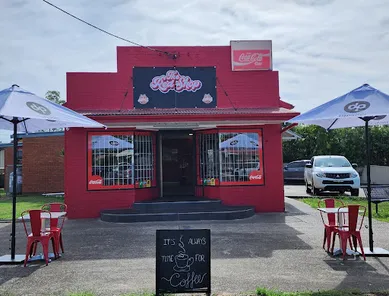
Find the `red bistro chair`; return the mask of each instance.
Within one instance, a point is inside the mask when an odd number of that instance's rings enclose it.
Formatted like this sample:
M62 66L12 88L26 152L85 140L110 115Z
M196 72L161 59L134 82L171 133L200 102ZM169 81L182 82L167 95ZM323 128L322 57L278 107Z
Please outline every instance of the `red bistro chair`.
M349 242L352 250L353 246L350 239L353 239L354 245L354 251L357 251L357 244L359 244L363 258L366 262L366 258L364 253L360 231L362 227L363 222L366 212L366 207L359 205L349 205L346 207L339 208L338 212L340 212L342 208L348 208L348 213L344 215L346 218L343 225L337 226L334 235L332 245L332 252L333 252L336 235L336 233L339 237L341 250L342 250L343 260L345 259L347 247L347 242ZM362 211L361 215L358 214Z
M53 232L54 238L56 242L56 246L59 254L60 248L61 248L63 254L64 252L63 242L62 235L62 229L64 224L65 218L66 217L61 217L59 218L50 218L50 231ZM63 203L47 203L49 204L45 204L40 208L43 210L51 212L67 212L67 205Z
M337 225L336 220L336 214L334 213L327 213L327 214L320 212L321 217L323 222L324 228L323 249L324 249L329 253L331 241L331 237L334 232ZM341 200L337 200L332 198L326 198L328 199L323 199L319 200L318 204L318 208L331 208L342 207L345 205L344 204ZM327 246L326 250L325 248L325 244L327 241Z
M47 266L49 261L49 256L48 252L50 239L52 243L54 254L57 254L57 251L53 233L49 231L42 231L42 222L41 213L47 213L47 215L51 216L48 211L38 210L26 210L21 214L24 227L27 237L27 242L26 253L24 262L24 266L26 266L28 260L36 250L38 242L42 243L43 252L46 264ZM28 214L30 216L29 225L24 217Z

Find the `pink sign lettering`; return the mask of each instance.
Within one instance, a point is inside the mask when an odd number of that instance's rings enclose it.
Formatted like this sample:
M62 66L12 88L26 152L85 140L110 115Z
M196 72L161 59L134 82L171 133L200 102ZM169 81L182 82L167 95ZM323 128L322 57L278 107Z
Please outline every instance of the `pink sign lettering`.
M202 82L199 80L193 80L188 76L181 75L177 70L170 70L166 72L166 75L155 76L152 80L150 84L150 88L155 91L159 91L163 93L167 93L171 90L176 91L174 92L180 93L184 91L196 92L198 90L202 88Z

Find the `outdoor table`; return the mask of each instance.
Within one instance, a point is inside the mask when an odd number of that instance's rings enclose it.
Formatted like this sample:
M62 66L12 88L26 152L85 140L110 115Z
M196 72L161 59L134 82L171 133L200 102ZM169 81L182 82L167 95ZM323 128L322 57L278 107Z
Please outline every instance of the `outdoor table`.
M347 207L344 207L340 208L317 208L318 211L329 214L344 214L348 213L348 209ZM360 253L349 249L347 247L346 251L347 255L360 255ZM340 248L334 248L334 250L333 255L336 256L342 254L342 252ZM339 216L337 219L338 223L339 228L343 227L343 218L342 220ZM360 210L359 212L364 212Z
M57 219L66 216L67 213L65 212L50 212L50 214L46 212L42 212L41 215L41 219L48 219L52 218L53 219ZM24 221L25 220L29 220L30 218L31 217L27 214L23 216ZM19 217L18 220L21 220L22 218L23 217ZM51 218L50 216L51 214Z

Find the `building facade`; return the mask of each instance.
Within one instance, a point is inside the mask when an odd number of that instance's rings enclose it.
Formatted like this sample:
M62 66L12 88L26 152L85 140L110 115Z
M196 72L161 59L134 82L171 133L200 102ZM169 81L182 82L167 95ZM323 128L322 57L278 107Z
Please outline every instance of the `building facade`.
M128 208L137 201L168 197L177 199L192 196L221 199L225 205L253 205L257 212L284 212L284 201L282 159L282 132L281 123L297 115L289 104L280 100L278 72L272 70L271 41L232 42L229 46L158 47L154 48L136 47L117 47L117 73L67 73L67 101L66 106L106 125L107 129L92 129L72 128L65 132L65 202L69 205L69 218L98 217L102 209Z

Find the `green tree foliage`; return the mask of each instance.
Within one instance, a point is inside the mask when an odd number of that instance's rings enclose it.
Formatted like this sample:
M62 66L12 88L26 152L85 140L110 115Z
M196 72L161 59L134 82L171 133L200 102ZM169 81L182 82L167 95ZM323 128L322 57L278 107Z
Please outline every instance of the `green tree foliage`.
M321 127L313 125L302 125L291 129L296 133L303 137L301 139L283 142L283 154L285 163L295 160L302 159L309 159L313 156L318 155L344 155L350 162L365 166L366 160L365 131L364 127L338 129L327 131ZM382 126L380 127L370 127L371 151L371 164L380 165L389 165L389 126Z
M51 101L61 105L65 103L65 100L61 100L60 93L61 92L57 91L51 90L46 92L45 98Z

